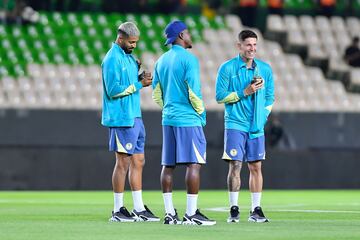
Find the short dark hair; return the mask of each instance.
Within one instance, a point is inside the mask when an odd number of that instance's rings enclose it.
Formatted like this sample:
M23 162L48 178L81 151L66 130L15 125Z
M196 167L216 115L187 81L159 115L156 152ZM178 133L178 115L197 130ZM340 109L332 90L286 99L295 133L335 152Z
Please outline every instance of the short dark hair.
M243 41L248 38L256 38L256 39L258 38L255 32L254 32L250 30L244 30L240 32L238 36L239 41Z

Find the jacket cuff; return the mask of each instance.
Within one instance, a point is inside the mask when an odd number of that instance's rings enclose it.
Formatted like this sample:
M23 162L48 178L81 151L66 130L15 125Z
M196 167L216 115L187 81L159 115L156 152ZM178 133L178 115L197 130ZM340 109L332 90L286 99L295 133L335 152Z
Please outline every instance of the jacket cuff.
M143 88L143 86L141 82L137 82L135 83L134 84L134 85L136 89L136 91L137 91Z
M237 94L239 98L244 98L245 96L243 91L236 91Z

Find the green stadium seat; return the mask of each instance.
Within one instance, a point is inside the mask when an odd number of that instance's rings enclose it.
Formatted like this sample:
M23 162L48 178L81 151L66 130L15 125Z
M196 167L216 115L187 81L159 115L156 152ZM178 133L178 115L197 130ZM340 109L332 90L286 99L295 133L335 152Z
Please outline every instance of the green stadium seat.
M209 28L211 27L210 23L207 17L203 16L201 16L199 20L199 24L197 26L201 28L199 29Z
M73 52L70 52L68 56L69 56L69 63L73 65L76 65L80 63L79 57Z
M17 27L13 27L11 33L12 36L18 38L22 35L22 28L20 27L15 26Z
M44 52L39 52L38 54L38 58L40 62L40 63L45 64L50 63L50 60L48 56L51 55Z
M65 61L62 55L58 52L57 51L54 55L53 59L56 64L63 64Z
M161 28L163 28L168 24L168 20L162 15L153 15L152 18L152 22L154 23Z
M48 24L49 22L48 16L46 14L42 13L40 13L40 17L38 23L38 25L40 25L44 26Z
M214 23L217 29L221 29L226 28L226 25L223 17L221 16L216 16L214 19Z
M77 26L72 29L72 33L73 33L75 37L80 38L83 36L84 36L84 34L82 28L79 26Z
M98 14L100 15L97 15L95 22L96 23L98 24L96 25L103 26L107 26L109 24L108 21L107 17L103 14Z
M194 19L194 16L187 16L184 21L188 27L192 29L192 28L196 28L197 27L197 23Z
M198 42L202 41L203 37L202 39L202 34L195 28L191 30L191 33L192 41L196 43L197 42Z
M129 14L131 13L125 15L125 20L129 22L129 21L135 23L137 25L141 24L140 20L139 22L140 18L135 17L139 15Z
M153 26L152 20L149 15L143 14L141 16L140 14L140 19L138 21L140 20L139 24L140 24L148 28L154 27Z
M116 32L116 31L108 27L107 27L103 29L101 37L102 36L106 38L114 37Z
M38 51L43 51L44 47L45 44L46 46L46 39L43 39L43 41L39 39L35 39L37 40L34 40L33 44L34 48L32 49L36 49Z
M25 76L26 72L25 71L25 65L23 64L18 64L14 65L14 72L17 77L20 77Z
M39 35L37 28L34 26L31 26L27 27L27 32L26 36L27 35L33 38L37 38Z
M147 47L146 42L144 39L140 39L138 43L137 44L137 49L136 47L135 51L139 51L142 52L146 51Z
M1 44L1 46L4 50L5 52L5 48L7 52L9 49L12 49L12 45L10 41L9 42L9 38L5 38L7 39L2 40L0 44Z
M48 36L53 36L54 34L52 27L48 26L45 26L43 29L43 33L42 34L46 35L43 37Z
M24 50L23 53L24 60L25 60L27 64L33 63L34 61L33 55L32 55L31 51L27 50Z
M79 22L75 14L71 13L70 12L67 16L67 22L72 26L78 26L79 24Z
M89 27L87 30L87 36L91 36L93 38L97 38L97 30L93 27Z
M11 49L8 49L6 54L7 58L8 59L10 63L15 64L19 61L18 60L16 52Z
M95 40L94 42L93 40L93 49L99 51L103 51L104 49L103 43L99 40Z
M77 48L74 48L78 51L76 52L88 53L89 51L89 45L87 41L83 39L79 40L78 43Z
M163 51L163 46L165 45L159 43L161 42L158 41L152 41L152 45L151 45L153 50L157 53L159 53Z
M90 65L95 63L95 60L93 56L89 53L88 53L84 55L84 60L86 64L86 65Z
M82 17L82 24L84 24L88 27L92 27L94 24L94 22L91 15L89 14L83 14Z
M0 78L4 78L3 77L9 76L9 73L7 68L3 62L0 66Z

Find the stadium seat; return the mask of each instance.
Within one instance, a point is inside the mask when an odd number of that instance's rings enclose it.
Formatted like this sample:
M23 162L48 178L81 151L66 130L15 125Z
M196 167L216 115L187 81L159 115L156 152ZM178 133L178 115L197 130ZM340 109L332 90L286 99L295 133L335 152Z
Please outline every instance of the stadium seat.
M345 23L343 18L338 16L332 16L330 19L330 21L332 28L334 32L339 31L344 32L346 30Z
M237 32L243 29L243 27L241 21L238 16L234 15L228 15L226 16L225 17L225 23L234 33L234 31Z
M332 30L331 26L327 17L323 16L316 16L315 18L315 22L317 30L317 31L321 31L321 32L323 31L328 32L332 31Z

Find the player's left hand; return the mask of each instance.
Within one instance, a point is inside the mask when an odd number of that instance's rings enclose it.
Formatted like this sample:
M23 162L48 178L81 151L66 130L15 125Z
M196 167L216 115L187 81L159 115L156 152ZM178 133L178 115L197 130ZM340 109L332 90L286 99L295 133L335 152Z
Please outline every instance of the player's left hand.
M145 70L143 76L143 80L142 78L141 82L144 88L145 87L146 87L152 84L152 76L151 72Z

